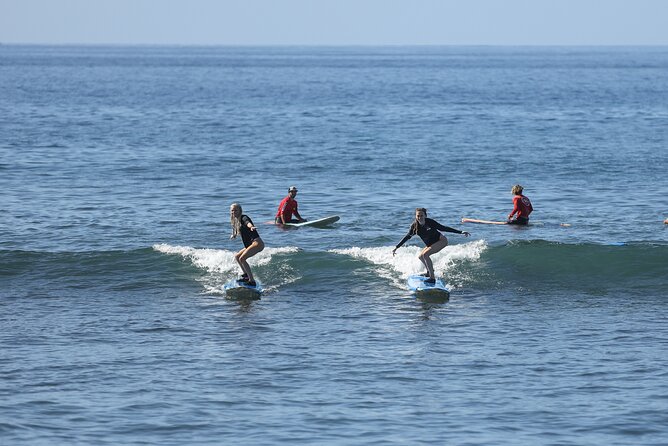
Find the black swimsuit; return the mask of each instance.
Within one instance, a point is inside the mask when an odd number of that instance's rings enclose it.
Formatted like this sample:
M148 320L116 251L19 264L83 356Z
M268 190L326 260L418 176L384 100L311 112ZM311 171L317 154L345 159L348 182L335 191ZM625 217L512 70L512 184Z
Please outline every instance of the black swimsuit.
M416 220L410 227L409 231L399 243L396 248L400 247L414 235L418 235L428 247L440 240L441 234L439 230L447 232L462 234L462 231L442 225L430 218L425 218L425 225L420 225Z
M243 243L245 247L251 246L252 242L260 237L256 229L252 230L247 226L249 222L253 227L254 225L252 221L247 215L241 215L241 224L240 231Z

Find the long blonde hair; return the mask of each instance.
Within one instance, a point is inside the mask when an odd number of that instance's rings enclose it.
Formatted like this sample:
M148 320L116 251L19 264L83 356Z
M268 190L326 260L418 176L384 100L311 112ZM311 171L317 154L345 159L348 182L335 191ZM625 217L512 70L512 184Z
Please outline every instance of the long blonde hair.
M236 238L240 234L241 224L242 209L241 205L237 203L233 203L230 207L230 209L238 209L238 217L232 213L230 215L230 223L232 228L232 232L230 238Z

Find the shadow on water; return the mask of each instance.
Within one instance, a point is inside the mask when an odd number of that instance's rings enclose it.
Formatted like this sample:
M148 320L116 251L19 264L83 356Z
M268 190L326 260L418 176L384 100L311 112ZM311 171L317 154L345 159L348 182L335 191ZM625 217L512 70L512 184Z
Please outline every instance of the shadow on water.
M240 298L227 298L226 300L231 303L236 304L237 313L242 314L251 313L254 309L256 302L260 300L260 297L250 298Z
M443 304L448 302L451 294L444 292L417 292L415 295L416 300L425 304Z

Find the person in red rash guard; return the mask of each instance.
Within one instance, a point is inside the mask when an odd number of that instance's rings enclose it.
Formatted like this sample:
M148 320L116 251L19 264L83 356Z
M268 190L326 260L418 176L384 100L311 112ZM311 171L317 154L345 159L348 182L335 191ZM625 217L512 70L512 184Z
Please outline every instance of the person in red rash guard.
M280 203L275 218L275 224L296 223L307 221L301 217L298 211L298 204L295 198L298 192L297 188L295 186L291 186L288 190L288 196L283 199ZM294 214L297 218L295 219L291 218Z
M514 194L513 201L514 208L508 217L508 224L523 225L527 225L529 221L529 216L533 209L531 202L528 197L527 197L522 194L524 188L520 185L516 185L512 187L511 192Z

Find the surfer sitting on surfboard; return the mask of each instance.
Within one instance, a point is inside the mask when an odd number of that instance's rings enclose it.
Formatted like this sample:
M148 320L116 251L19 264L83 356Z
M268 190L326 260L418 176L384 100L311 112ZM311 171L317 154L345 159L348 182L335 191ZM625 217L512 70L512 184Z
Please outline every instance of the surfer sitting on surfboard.
M230 220L232 231L230 238L235 238L240 234L245 248L235 254L235 259L243 271L240 281L246 282L249 286L256 286L252 272L247 260L249 258L260 252L265 248L264 243L260 237L252 221L248 216L243 214L242 207L237 203L233 203L230 207Z
M442 231L462 234L468 237L470 233L441 225L433 219L427 218L427 210L424 208L417 208L415 212L415 220L411 225L408 232L395 248L391 251L394 257L396 250L400 247L414 235L418 234L426 246L420 253L418 257L428 270L422 275L429 278L424 283L435 284L435 276L433 266L430 255L434 254L446 247L448 243L448 239L438 231Z
M514 194L513 201L514 208L508 217L508 224L523 225L527 225L529 221L529 215L533 210L532 205L528 197L527 197L522 194L523 190L522 186L518 184L512 187L511 192ZM515 218L512 217L516 214Z
M305 222L306 220L299 215L298 208L298 204L295 197L299 190L295 186L291 186L288 190L288 195L280 202L275 219L275 224L296 223ZM298 218L296 219L292 218L293 213Z

